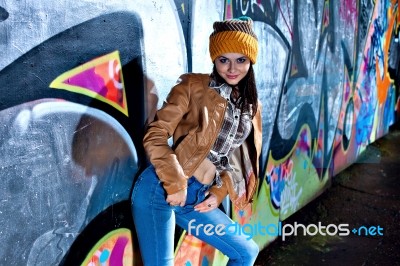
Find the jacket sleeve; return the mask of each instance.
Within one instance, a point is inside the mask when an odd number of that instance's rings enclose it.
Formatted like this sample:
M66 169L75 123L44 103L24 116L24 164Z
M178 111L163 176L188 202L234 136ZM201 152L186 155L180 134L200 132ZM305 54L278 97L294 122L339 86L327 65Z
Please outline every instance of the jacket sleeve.
M229 175L228 177L228 172L224 171L225 172L221 173L221 178L223 182L221 187L216 187L218 186L214 185L209 189L209 192L215 195L217 199L218 206L219 206L225 197L229 194L228 191L228 181Z
M187 187L187 177L178 161L175 153L168 143L168 139L172 136L176 128L180 122L183 116L187 113L190 100L190 78L186 75L182 75L179 79L177 84L172 88L168 96L161 109L157 111L154 121L149 124L148 128L143 140L143 144L150 161L153 165L159 178L163 183L164 188L168 194L173 194Z

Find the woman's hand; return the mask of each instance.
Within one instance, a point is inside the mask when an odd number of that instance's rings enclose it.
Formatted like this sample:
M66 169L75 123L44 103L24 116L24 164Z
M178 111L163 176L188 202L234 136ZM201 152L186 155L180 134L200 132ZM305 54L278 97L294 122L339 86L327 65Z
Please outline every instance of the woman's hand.
M195 210L199 212L207 212L212 210L218 208L218 206L217 197L212 193L208 193L208 197L202 202L198 204L194 207Z
M172 206L179 206L183 207L185 205L187 194L187 189L185 188L173 194L169 195L167 195L166 202Z

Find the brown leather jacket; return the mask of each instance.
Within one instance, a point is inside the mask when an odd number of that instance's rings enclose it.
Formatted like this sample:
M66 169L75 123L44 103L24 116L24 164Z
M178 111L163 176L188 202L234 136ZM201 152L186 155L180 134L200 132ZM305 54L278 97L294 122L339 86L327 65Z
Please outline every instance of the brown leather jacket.
M145 150L156 170L159 179L163 182L163 186L168 194L173 194L187 187L187 179L192 176L195 170L206 157L210 151L222 126L225 110L228 102L213 89L209 88L210 77L206 74L183 74L169 94L162 108L157 111L154 121L150 123L143 141ZM209 191L216 195L219 203L229 193L231 200L238 205L242 206L250 202L257 188L258 180L257 176L258 170L258 161L261 149L262 138L261 127L262 125L260 107L253 119L253 129L243 148L237 149L234 154L232 160L244 167L239 167L239 171L235 171L236 177L232 177L232 173L224 172L220 174L223 181L222 187L212 186ZM239 177L242 181L246 179L246 194L239 198L235 189L235 181ZM168 145L168 139L173 135L173 143L172 147ZM247 158L247 162L242 158Z

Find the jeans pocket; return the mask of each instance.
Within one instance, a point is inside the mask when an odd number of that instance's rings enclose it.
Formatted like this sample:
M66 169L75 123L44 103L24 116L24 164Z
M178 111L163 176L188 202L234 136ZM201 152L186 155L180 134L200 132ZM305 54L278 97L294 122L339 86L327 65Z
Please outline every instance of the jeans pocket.
M186 201L185 203L185 207L192 207L197 203L198 199L198 192L200 188L198 184L199 182L193 177L192 177L188 180L187 195Z
M187 197L184 208L191 208L205 200L206 196L206 191L208 190L209 186L201 183L194 177L192 177L188 180Z

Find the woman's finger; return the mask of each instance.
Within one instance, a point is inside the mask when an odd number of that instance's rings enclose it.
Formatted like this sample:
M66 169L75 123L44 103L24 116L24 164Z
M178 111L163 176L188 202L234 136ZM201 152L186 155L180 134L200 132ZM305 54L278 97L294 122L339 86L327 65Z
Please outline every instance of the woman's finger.
M205 212L210 211L216 208L217 206L216 202L213 201L215 200L209 199L206 200L198 204L194 207L195 210L201 212Z

